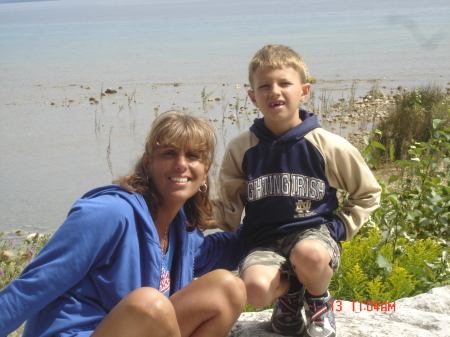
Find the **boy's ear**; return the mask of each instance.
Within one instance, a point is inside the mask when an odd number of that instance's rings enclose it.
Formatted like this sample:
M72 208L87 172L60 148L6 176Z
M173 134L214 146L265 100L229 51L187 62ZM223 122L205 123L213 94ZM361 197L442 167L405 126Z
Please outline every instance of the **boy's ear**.
M255 98L255 94L253 90L248 90L248 95L252 102L255 106L256 107L258 108L258 106Z
M308 96L310 92L311 86L311 84L310 83L306 83L302 85L302 93L300 101L303 102Z

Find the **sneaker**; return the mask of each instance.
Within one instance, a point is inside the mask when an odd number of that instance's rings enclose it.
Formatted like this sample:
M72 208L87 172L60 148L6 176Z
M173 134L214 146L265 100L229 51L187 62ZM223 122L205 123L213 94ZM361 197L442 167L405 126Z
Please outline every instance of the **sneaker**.
M328 290L325 297L309 298L304 297L304 302L305 312L307 323L306 335L312 337L336 337L336 326L334 313L332 310L332 305L329 301L333 300Z
M277 299L274 304L274 307L271 319L273 332L283 335L292 335L296 336L303 335L305 324L301 312L303 305L301 300L303 296L303 288L302 290L294 293L289 293Z

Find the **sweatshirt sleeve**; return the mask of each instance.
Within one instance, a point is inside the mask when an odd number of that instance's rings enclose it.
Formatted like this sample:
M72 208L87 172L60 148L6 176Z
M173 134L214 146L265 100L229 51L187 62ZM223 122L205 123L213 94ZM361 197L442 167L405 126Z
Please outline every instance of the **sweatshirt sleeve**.
M120 240L121 234L120 224L124 225L124 203L110 196L87 200L81 199L74 204L66 220L55 233L30 264L23 271L21 275L0 292L0 336L5 336L16 329L25 321L67 291L88 274L91 269L100 266L108 260Z
M240 224L247 197L246 184L246 178L242 168L242 164L245 153L249 148L256 145L258 141L256 137L251 132L247 131L230 141L223 158L219 176L219 197L213 202L214 206L214 216L217 222L217 227L223 230L231 233L236 231Z
M246 250L242 240L240 240L241 225L235 233L218 232L204 236L202 232L198 232L197 242L198 248L195 255L194 276L199 277L215 269L224 269L232 271L236 270L241 260L246 255Z
M376 179L362 157L359 151L345 139L341 137L328 132L321 128L317 128L305 137L312 142L321 153L325 160L326 172L330 186L348 192L349 194L348 200L338 212L337 214L342 220L345 226L347 235L347 240L351 239L368 219L371 213L379 207L380 201L381 189Z

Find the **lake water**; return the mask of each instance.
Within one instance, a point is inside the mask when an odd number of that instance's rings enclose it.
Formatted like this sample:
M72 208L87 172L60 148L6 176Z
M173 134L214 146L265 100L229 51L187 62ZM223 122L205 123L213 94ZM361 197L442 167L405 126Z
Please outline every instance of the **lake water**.
M290 45L304 57L311 75L319 80L313 88L316 98L326 89L335 97L346 96L355 80L358 95L367 92L375 83L387 92L400 86L410 87L434 84L445 86L450 80L450 2L433 0L425 2L414 0L364 2L353 0L335 2L320 0L248 1L228 0L188 1L100 0L10 1L0 0L0 181L2 188L0 198L0 231L8 232L19 227L29 232L54 232L64 219L72 203L89 189L109 183L113 177L127 173L133 162L142 152L145 135L156 113L175 108L194 112L212 120L213 126L222 127L216 120L235 112L235 105L251 107L246 99L247 65L254 53L266 43ZM229 120L218 132L220 147L217 159L219 163L227 140L250 126L254 115L233 124ZM202 105L202 89L222 99ZM117 94L101 97L100 93L108 88L117 89ZM90 105L89 97L94 97L99 103ZM108 145L111 151L107 158Z

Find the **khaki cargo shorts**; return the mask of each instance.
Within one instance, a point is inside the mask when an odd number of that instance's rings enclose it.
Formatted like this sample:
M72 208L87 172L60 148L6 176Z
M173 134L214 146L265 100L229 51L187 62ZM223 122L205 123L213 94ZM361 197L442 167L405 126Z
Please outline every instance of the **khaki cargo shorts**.
M296 276L295 271L290 261L290 257L295 246L300 242L304 240L314 240L323 244L329 253L331 261L330 266L335 273L338 270L341 252L341 246L331 236L327 226L323 224L305 229L304 229L277 240L252 249L239 266L239 271L240 275L247 268L253 265L262 265L271 266L280 270L282 273Z

